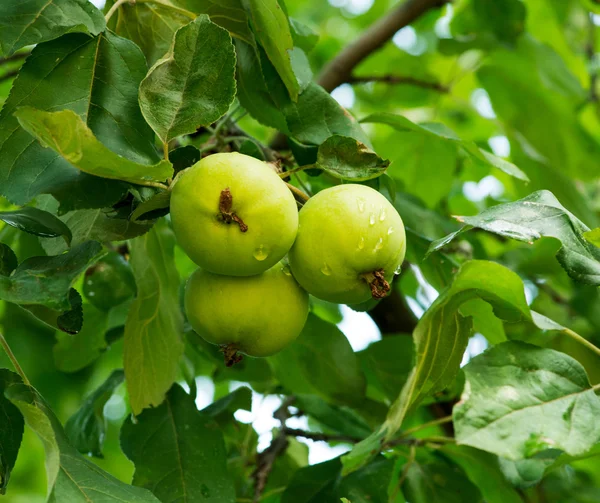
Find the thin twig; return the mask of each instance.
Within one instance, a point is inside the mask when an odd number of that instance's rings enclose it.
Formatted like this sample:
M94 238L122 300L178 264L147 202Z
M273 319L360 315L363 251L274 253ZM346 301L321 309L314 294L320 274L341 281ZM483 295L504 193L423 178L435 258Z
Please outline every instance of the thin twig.
M296 187L286 182L285 182L288 188L292 191L294 195L301 199L302 199L302 201L306 202L311 198L308 195Z
M285 427L283 431L285 435L290 436L299 437L309 439L314 441L337 442L341 442L358 443L363 439L347 435L331 434L322 433L318 432L312 432L298 429L290 428Z
M445 86L437 82L433 82L425 81L408 76L400 76L388 74L387 75L373 76L351 76L347 82L353 84L360 84L372 82L378 82L390 84L406 84L428 89L434 90L441 93L448 93L449 89Z
M137 185L147 186L149 187L158 188L164 190L168 190L169 188L168 186L164 184L159 182L145 181L138 181L134 183Z
M565 327L562 331L565 334L586 347L595 353L600 356L600 349L592 343L577 333L570 329Z
M395 501L400 491L402 486L406 479L409 470L416 458L416 446L412 445L410 448L410 452L409 457L403 468L401 476L398 481L394 490L392 496L389 501L391 502Z
M451 422L453 417L450 415L427 422L401 432L400 437L401 438L408 436L414 433L433 426L440 425Z
M290 170L284 171L278 174L282 178L286 178L293 174L300 172L307 169L315 168L316 166L313 164L307 164L309 165L298 166Z
M30 382L24 372L3 335L0 332L0 343L7 355L11 361L15 369L22 379L24 384L28 386L31 386Z
M167 142L163 143L163 151L164 159L168 161L169 159L169 144L170 143Z
M135 4L135 0L117 0L112 6L109 10L105 16L105 22L109 23L108 22L112 16L122 5L126 3Z

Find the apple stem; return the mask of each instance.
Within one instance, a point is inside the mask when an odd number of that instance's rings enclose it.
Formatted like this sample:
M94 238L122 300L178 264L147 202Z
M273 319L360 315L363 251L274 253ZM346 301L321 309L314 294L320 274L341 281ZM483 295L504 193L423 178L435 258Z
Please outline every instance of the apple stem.
M228 367L230 367L238 363L243 360L243 355L237 353L238 347L233 343L226 344L220 345L219 350L223 353L225 365Z
M228 224L234 222L238 224L241 232L247 232L248 227L238 215L234 212L232 212L233 200L231 192L228 186L221 192L219 206L220 215L224 222Z
M385 297L389 293L391 289L390 284L386 280L384 275L385 273L384 269L379 269L374 271L362 274L361 276L369 286L371 290L372 297L376 299L380 299Z

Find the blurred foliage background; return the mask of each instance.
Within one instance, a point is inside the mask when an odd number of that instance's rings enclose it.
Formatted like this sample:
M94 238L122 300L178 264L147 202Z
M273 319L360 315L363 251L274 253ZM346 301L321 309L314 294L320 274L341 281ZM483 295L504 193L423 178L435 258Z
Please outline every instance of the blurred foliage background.
M393 161L387 172L396 182L399 209L408 229L428 242L459 228L451 215L474 215L498 203L515 200L542 188L552 191L563 205L593 229L600 224L600 110L598 90L600 4L592 0L458 0L427 12L356 68L352 81L337 88L332 95L358 119L380 111L401 114L418 123L441 123L460 137L515 163L529 176L529 184L468 160L452 144L412 132L399 132L384 124L363 124L377 152ZM479 232L467 233L449 249L457 263L473 257L500 261L522 275L532 308L600 344L600 304L597 288L573 283L555 260L556 242L544 239L530 245ZM121 366L122 340L112 344L92 366L73 373L59 371L55 363L55 333L18 307L0 302L0 327L28 375L63 423L77 410L84 397L104 381L112 370ZM364 30L399 2L384 0L288 0L288 15L314 29L320 37L309 58L314 75L343 48L357 39ZM191 349L187 356L198 372L199 405L204 406L245 382L261 393L274 393L278 386L267 363L255 360L238 369L225 370L212 359ZM554 470L530 496L532 501L581 502L600 501L600 465L594 457ZM42 444L27 428L5 501L12 503L44 502L46 487ZM123 481L130 482L134 467L119 450L118 431L129 410L122 385L103 409L109 421L103 458L93 460ZM432 303L437 286L425 278L417 262L404 272L396 288L416 318ZM518 325L511 326L511 337L534 341L570 353L583 363L593 384L600 382L598 358L559 334L554 337L528 332ZM12 241L19 260L45 253L36 237L0 224L0 241ZM13 76L23 60L16 57L0 67L0 105L8 96ZM253 413L240 414L238 419L266 424L278 401L261 408L256 396ZM238 125L266 143L275 133L246 115ZM299 442L290 449L289 462L306 463L307 449ZM310 442L312 461L335 456L340 449L329 451ZM321 315L339 323L343 317L335 306L319 305ZM188 276L194 265L179 251L176 262L182 277ZM469 347L471 357L487 346L481 335ZM321 182L303 173L302 180L317 191ZM369 337L363 313L357 337ZM260 440L259 448L268 445L269 433ZM11 367L4 355L0 353L0 364ZM0 209L10 209L9 203L0 201Z

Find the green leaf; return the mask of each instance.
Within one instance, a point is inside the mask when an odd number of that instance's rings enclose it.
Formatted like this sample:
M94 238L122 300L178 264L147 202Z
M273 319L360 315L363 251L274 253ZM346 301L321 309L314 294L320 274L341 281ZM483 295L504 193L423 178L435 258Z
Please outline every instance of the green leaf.
M361 121L361 123L375 123L386 124L392 127L399 132L417 134L416 138L420 136L424 136L430 140L435 139L442 139L447 145L452 145L473 161L487 166L496 168L515 178L525 181L529 180L526 174L513 164L477 147L473 142L461 140L451 131L443 125L435 124L429 124L417 125L406 118L402 116L389 113L377 113L369 116Z
M16 255L8 245L0 243L0 276L8 276L16 269L18 265L18 261Z
M494 110L510 133L518 133L536 155L555 169L585 179L595 179L597 175L596 160L600 154L600 145L585 130L578 119L577 112L580 106L586 99L586 91L582 87L577 76L572 74L565 61L548 45L540 42L530 36L520 37L512 50L500 49L489 55L477 73L478 79L489 94ZM542 188L550 188L542 181Z
M211 124L226 113L235 96L235 83L234 79L235 57L230 35L226 31L210 21L207 15L201 15L195 20L181 28L176 33L170 51L152 67L140 86L139 102L142 112L147 121L164 143L178 136L195 132L199 127Z
M131 241L131 256L130 261L137 284L137 296L129 311L125 327L124 354L124 369L132 410L136 416L146 407L159 405L177 376L179 361L184 349L182 338L183 330L183 321L179 301L179 279L174 260L175 237L164 221L159 221L150 232Z
M163 160L151 166L132 161L113 152L100 142L79 115L69 109L58 112L45 112L29 107L20 107L14 114L23 128L41 142L42 146L51 148L78 169L86 173L99 177L138 183L149 181L161 182L172 176L173 170L170 162Z
M47 257L31 257L20 264L10 277L0 276L0 299L17 304L39 304L55 310L65 311L70 309L69 292L71 287L79 275L99 257L102 250L100 243L90 241L74 247L66 254Z
M57 418L40 394L32 387L24 384L13 377L9 380L4 375L6 388L4 394L20 411L26 423L41 438L46 454L46 467L49 492L48 503L55 503L115 503L119 502L136 503L159 503L157 499L147 490L131 486L118 480L79 454L75 448L68 442L67 437Z
M375 178L381 175L389 165L389 161L381 158L364 144L350 137L338 135L333 135L319 146L317 157L317 166L333 176L345 180L362 181Z
M300 48L307 53L311 51L317 43L319 39L319 35L313 28L294 18L289 18L290 27L293 40L295 46Z
M170 203L171 191L163 191L156 194L136 207L130 217L132 222L136 222L140 220L147 220L148 217L153 218L157 211L167 209L170 207Z
M179 147L173 150L169 154L169 159L172 163L174 168L175 174L177 174L184 169L190 167L202 159L202 155L198 148L192 145L184 145L186 146Z
M63 236L67 244L70 244L72 237L70 229L60 220L55 216L45 211L36 208L28 207L24 207L17 210L4 212L0 212L0 219L9 225L38 236L45 237L52 237Z
M38 44L57 38L64 34L74 32L81 32L96 35L105 29L105 24L103 15L95 6L86 0L34 0L23 2L16 0L7 0L0 5L0 53L9 56L21 47Z
M347 404L360 404L365 398L365 379L356 356L346 338L336 326L322 320L310 313L305 326L298 338L289 346L279 353L268 358L275 374L282 385L292 391L300 393L316 394L338 403Z
M223 437L215 424L208 417L197 410L193 399L182 390L179 386L175 385L168 393L163 404L153 409L146 410L138 416L135 425L130 418L125 422L121 431L121 445L128 458L135 464L134 485L150 489L162 501L196 501L222 503L232 503L236 501L233 483L227 471L225 447Z
M590 229L565 208L560 203L552 193L547 191L538 191L518 201L502 204L492 207L473 217L459 217L460 221L467 225L463 228L433 243L428 252L438 250L450 242L457 236L472 226L509 238L530 243L542 237L550 237L558 239L562 245L557 254L558 261L571 278L584 283L600 285L600 250L585 239L584 234Z
M86 367L96 360L106 349L107 345L105 338L105 334L107 330L108 317L106 313L89 304L83 304L83 325L76 335L67 334L63 332L57 332L56 337L57 341L53 349L53 355L56 368L61 371L70 373L78 371Z
M358 356L367 377L367 384L376 388L389 400L395 400L410 374L414 363L414 349L412 337L403 335L391 336L387 335L380 340L371 344L364 350L359 352Z
M530 312L525 299L523 283L517 274L495 262L473 260L465 263L456 274L451 285L441 293L419 321L413 333L413 338L416 349L416 363L400 394L391 407L385 421L378 431L355 446L353 450L342 458L346 474L362 466L378 452L385 441L391 439L401 426L407 413L427 396L443 390L450 384L457 374L468 340L472 333L472 320L461 315L459 309L463 303L478 297L492 305L495 315L507 321L531 320Z
M526 6L519 0L506 0L502 6L494 2L481 2L474 0L463 1L454 15L450 26L452 33L460 39L470 40L490 37L509 44L513 44L517 38L521 35L525 28Z
M232 37L236 37L254 46L254 37L248 25L248 17L239 0L230 0L226 2L211 0L172 0L167 3L159 2L138 2L134 4L125 3L119 10L116 32L135 42L143 51L151 66L168 51L175 32L182 26L193 20L200 14L208 14L211 21L229 31Z
M336 490L336 497L340 499L346 498L353 503L371 503L375 501L388 502L388 487L394 466L394 460L379 457L368 465L344 478L339 481ZM400 503L403 499L394 498L391 503Z
M124 374L122 370L115 370L94 392L87 397L75 414L71 416L65 425L65 432L71 444L82 454L90 454L94 456L102 458L102 449L106 433L106 421L103 411L105 405L116 389L124 381Z
M30 304L22 304L21 307L29 312L39 320L51 327L59 330L71 335L76 334L81 330L83 323L83 314L81 294L72 287L69 291L68 298L70 308L65 311L59 311L51 309L42 305Z
M16 204L24 204L40 193L53 193L61 203L61 213L78 208L105 207L116 203L125 193L127 186L121 182L103 179L84 174L52 150L44 148L20 126L14 114L17 108L27 106L51 112L67 108L80 115L99 141L116 154L137 163L151 165L158 160L152 129L145 123L138 104L138 87L147 70L143 54L132 42L106 31L94 39L82 34L69 34L50 42L36 46L21 69L0 115L0 192Z
M59 218L71 229L73 236L72 246L91 240L99 241L104 243L108 242L121 241L139 236L149 231L154 221L136 222L114 216L105 209L90 209L86 210L77 210L67 213ZM42 246L47 254L58 254L63 252L67 249L63 240L57 239L47 239L42 241Z
M466 446L446 445L441 448L441 452L460 467L465 473L471 482L479 489L486 503L522 503L522 500L518 493L507 481L499 467L497 457L485 452Z
M583 237L590 243L599 248L600 248L600 227L591 230L583 233Z
M238 410L242 409L250 412L252 405L252 390L246 386L242 386L231 393L202 409L202 414L210 417L216 419L220 416L225 415L231 415Z
M335 483L338 478L341 471L341 464L338 457L334 459L302 468L296 472L288 486L283 493L281 499L281 503L312 503L330 501L335 501L333 492Z
M288 91L292 101L297 101L300 87L293 70L290 55L294 45L287 16L281 8L277 0L242 0L245 8L249 14L253 29L255 34Z
M7 399L4 393L9 384L21 382L18 375L6 369L0 369L0 413L3 419L0 429L0 494L5 495L12 470L15 464L21 443L24 430L24 422L23 417L17 407Z
M584 369L577 361L563 353L514 341L495 346L472 360L464 369L467 381L464 395L453 411L453 417L457 442L484 450L512 460L526 459L551 449L560 449L571 455L583 454L600 439L600 426L592 419L600 413L600 400L591 387Z

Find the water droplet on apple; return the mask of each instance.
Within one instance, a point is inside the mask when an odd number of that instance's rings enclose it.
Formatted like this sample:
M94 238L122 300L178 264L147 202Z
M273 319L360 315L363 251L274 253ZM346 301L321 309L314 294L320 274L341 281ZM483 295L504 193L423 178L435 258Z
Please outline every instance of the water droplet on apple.
M360 250L364 249L365 243L365 238L361 236L359 239L358 244L357 246L359 250Z
M382 222L386 219L387 213L386 215L386 210L383 208L382 208L379 216L379 220Z
M394 232L394 228L393 227L389 227L387 231L387 234L390 235Z
M357 199L357 203L359 212L364 212L365 208L365 201L362 199Z
M330 267L325 263L324 262L323 268L322 266L321 271L324 275L329 276L330 276L332 272Z
M282 269L281 269L284 274L288 276L292 276L291 270L290 266L286 264L286 265L283 266Z
M375 246L374 251L378 251L382 249L383 247L383 239L381 238L379 238Z
M254 258L259 261L264 261L269 255L269 251L264 245L260 245L260 246L256 248L253 254Z
M376 220L375 214L371 212L369 220L370 225L374 225Z

